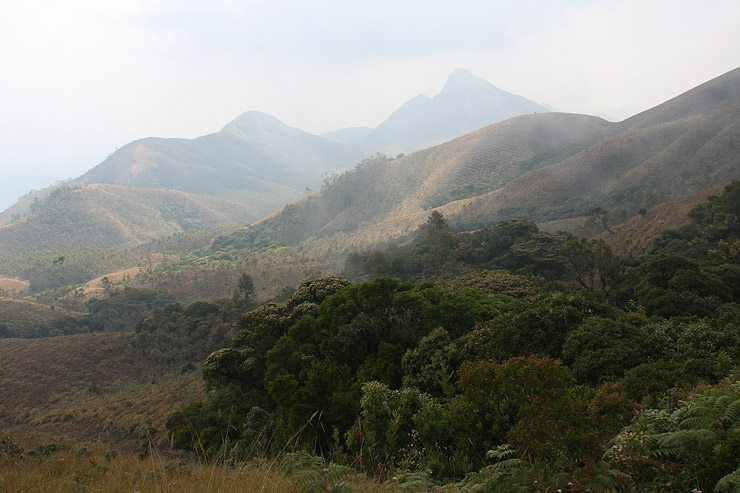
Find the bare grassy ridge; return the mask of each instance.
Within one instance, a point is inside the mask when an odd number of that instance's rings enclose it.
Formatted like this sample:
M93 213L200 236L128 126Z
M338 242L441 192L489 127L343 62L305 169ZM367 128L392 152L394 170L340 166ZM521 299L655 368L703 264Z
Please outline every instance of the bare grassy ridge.
M23 280L14 278L0 277L0 291L19 293L27 290L29 285L28 281Z
M397 159L371 162L341 176L319 194L303 199L258 225L281 244L294 245L312 238L323 240L337 248L367 245L409 233L425 220L433 206L444 214L452 224L462 228L476 228L507 219L524 217L543 222L584 218L597 206L609 212L610 225L617 225L637 215L640 210L684 200L688 196L707 193L740 176L740 67L622 123L611 123L589 116L554 113L520 116L482 129L439 146Z
M61 190L53 194L37 210L19 222L0 226L0 253L29 252L53 250L79 250L82 244L85 249L108 249L119 250L184 231L214 227L220 225L234 225L259 218L283 202L250 191L212 196L175 190L135 188L109 184L93 184L77 189ZM295 198L297 194L285 196L285 200Z

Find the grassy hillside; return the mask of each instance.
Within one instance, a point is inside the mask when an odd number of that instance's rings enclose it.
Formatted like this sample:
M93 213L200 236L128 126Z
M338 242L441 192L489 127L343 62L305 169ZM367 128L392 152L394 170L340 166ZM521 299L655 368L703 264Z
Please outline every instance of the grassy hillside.
M552 113L518 117L480 130L440 146L396 159L378 158L338 177L318 194L295 203L252 228L214 242L213 249L271 240L283 245L293 245L310 238L328 241L335 247L366 245L406 234L424 221L432 208L440 210L457 228L474 229L510 218L525 217L541 222L560 221L581 233L597 234L656 206L682 200L689 195L703 196L740 176L740 104L740 69L735 70L622 123L610 123L594 117ZM652 238L643 235L643 245ZM672 224L684 217L674 216Z
M59 189L35 207L31 213L20 221L0 227L0 253L31 252L58 250L64 251L79 250L82 244L86 250L119 250L178 233L229 224L236 225L256 218L271 211L285 200L297 196L288 192L280 194L270 190L258 193L244 192L223 195L219 197L200 195L173 190L125 187L116 185L94 184L79 188L71 187Z
M321 182L323 173L348 167L355 162L357 153L350 148L288 126L271 116L256 112L247 112L234 119L219 132L194 139L175 139L149 138L136 141L124 146L103 162L78 179L78 183L107 183L134 187L167 188L204 194L215 194L238 190L260 194L279 193L284 200L289 198L288 191L299 192L307 186L315 186Z
M28 299L6 298L0 297L0 325L5 326L10 333L21 337L32 335L37 327L44 327L57 320L67 317L73 317L81 315L81 313L65 309L61 307L38 303Z
M0 392L4 397L0 412L0 422L33 425L56 423L88 428L88 434L106 431L117 431L129 436L138 436L149 427L162 430L167 416L177 408L203 398L204 390L198 374L170 375L168 368L151 364L151 359L131 345L129 333L95 333L37 339L0 339Z

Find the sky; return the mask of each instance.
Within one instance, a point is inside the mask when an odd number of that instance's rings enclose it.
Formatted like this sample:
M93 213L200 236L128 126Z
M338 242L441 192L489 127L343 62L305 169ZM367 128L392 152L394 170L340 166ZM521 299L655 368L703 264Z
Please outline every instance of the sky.
M736 0L575 0L569 1L483 0L0 0L0 210L11 204L24 189L79 175L127 142L146 136L193 137L216 131L244 110L259 110L276 116L286 123L316 134L348 126L376 126L404 101L420 93L436 95L451 71L460 66L504 89L563 111L595 114L621 120L740 65L740 3Z

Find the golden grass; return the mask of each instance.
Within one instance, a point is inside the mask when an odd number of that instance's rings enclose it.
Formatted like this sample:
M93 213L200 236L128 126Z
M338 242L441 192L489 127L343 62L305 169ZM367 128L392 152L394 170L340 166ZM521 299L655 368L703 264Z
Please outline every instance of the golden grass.
M279 460L269 461L255 461L233 466L210 464L164 458L154 448L148 457L142 459L132 454L111 454L110 449L93 444L80 448L83 444L78 444L45 457L31 457L27 454L22 458L4 462L0 459L0 492L34 492L55 493L82 492L139 493L189 492L238 493L247 492L280 492L323 491L321 475L305 476L292 476L281 470ZM342 480L343 491L356 491L379 492L392 491L389 486L381 485L360 474L352 474ZM30 441L21 437L14 437L26 451L41 444L38 440Z
M57 408L50 409L45 413L37 416L33 422L63 422L71 420L76 422L95 423L97 427L103 431L117 431L138 436L143 436L150 427L163 432L167 418L181 408L205 398L205 387L199 371L184 375L169 375L153 383L149 382L133 384L119 390L101 395L88 395Z
M69 449L38 460L26 459L0 464L0 492L57 492L61 493L76 492L200 492L281 492L300 491L288 480L280 476L279 472L268 465L252 464L234 468L195 463L182 464L176 461L165 460L154 454L143 460L128 454L106 459L104 450L96 450L89 456L79 454L78 450Z
M102 298L108 296L103 286L102 279L106 278L114 285L114 289L118 290L122 289L121 285L126 277L127 277L133 280L143 269L142 267L131 267L106 274L98 277L84 284L82 288L86 299L97 298ZM157 261L152 263L154 267L161 262L161 260ZM158 259L162 257L162 255L157 255Z
M4 277L0 277L0 290L12 292L22 292L27 290L29 286L29 282L24 280L14 278Z
M82 423L89 434L94 431L116 431L131 436L138 436L150 426L164 432L164 422L173 411L203 398L204 391L199 372L183 375L173 374L152 366L150 361L130 344L128 333L97 333L39 339L0 339L0 396L0 421L37 425L48 423Z

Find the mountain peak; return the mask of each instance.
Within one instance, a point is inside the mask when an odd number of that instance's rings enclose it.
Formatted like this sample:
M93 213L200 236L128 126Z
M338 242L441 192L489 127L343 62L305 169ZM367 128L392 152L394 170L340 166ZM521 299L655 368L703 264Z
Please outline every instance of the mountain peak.
M481 86L490 88L493 87L490 83L466 70L462 68L457 68L449 75L442 89L441 93L445 93L468 90L475 87L481 87Z
M232 130L237 130L275 128L284 128L286 125L277 118L271 115L257 111L246 111L232 120L223 127L222 131L228 132Z

